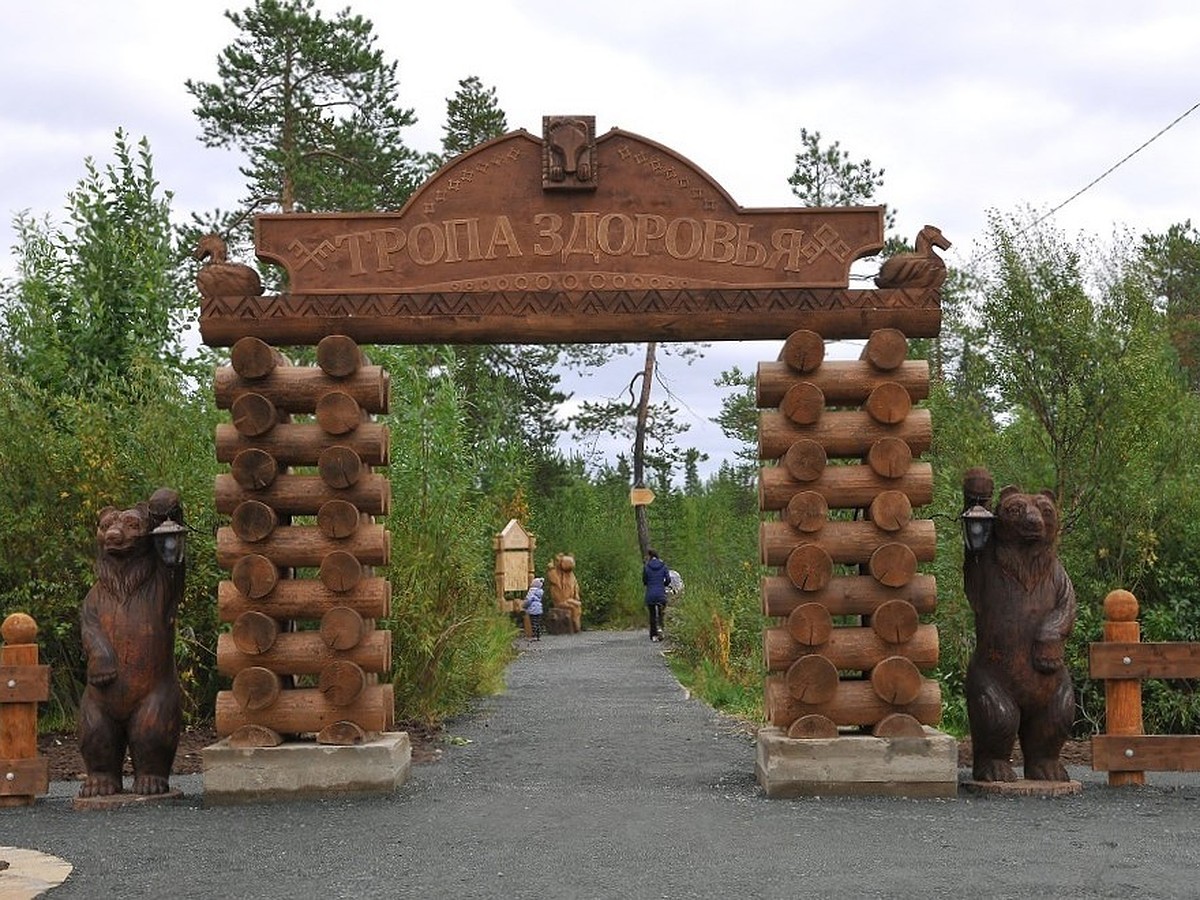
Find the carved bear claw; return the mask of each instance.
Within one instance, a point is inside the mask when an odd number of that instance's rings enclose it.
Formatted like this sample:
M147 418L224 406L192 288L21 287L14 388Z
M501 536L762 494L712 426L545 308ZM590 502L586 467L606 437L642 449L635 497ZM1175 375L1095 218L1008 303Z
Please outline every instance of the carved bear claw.
M976 759L973 766L973 780L980 782L1015 782L1017 778L1014 768L1008 760L996 759L986 759L982 760Z
M1026 780L1056 781L1060 782L1069 781L1070 777L1065 767L1058 758L1033 761L1026 759L1024 767L1024 772Z
M132 792L141 795L155 795L164 794L170 792L169 778L155 775L139 775L134 778L132 785Z
M109 796L123 792L122 785L119 777L115 778L111 774L101 773L88 774L79 792L80 797L90 797Z

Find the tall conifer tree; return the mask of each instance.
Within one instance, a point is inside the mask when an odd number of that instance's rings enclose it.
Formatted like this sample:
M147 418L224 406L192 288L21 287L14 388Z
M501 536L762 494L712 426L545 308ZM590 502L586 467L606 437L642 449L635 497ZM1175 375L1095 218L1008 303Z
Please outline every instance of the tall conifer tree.
M248 209L276 208L284 212L341 210L399 209L427 173L427 160L404 145L402 130L416 122L413 111L398 105L397 66L376 49L372 23L346 9L327 20L315 8L315 0L258 0L242 13L226 12L226 16L240 31L239 37L219 55L217 82L187 81L187 88L197 101L195 112L202 126L201 140L208 146L237 148L248 160L241 170L249 182Z
M472 75L460 81L455 95L447 100L447 115L442 142L443 153L446 160L463 153L488 140L503 134L508 130L506 115L499 105L495 87L484 88L479 77Z

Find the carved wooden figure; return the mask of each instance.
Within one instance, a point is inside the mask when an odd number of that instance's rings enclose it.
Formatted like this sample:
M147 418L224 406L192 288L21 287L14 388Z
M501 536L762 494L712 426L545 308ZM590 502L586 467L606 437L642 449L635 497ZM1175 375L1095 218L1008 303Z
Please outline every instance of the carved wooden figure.
M1024 775L1027 780L1065 781L1070 780L1059 756L1072 726L1075 708L1071 676L1064 662L1064 647L1075 623L1076 601L1073 585L1056 555L1059 520L1052 494L1027 494L1010 485L999 492L992 537L980 552L964 551L964 588L975 617L976 647L968 667L965 685L973 747L973 778L977 781L1016 781L1010 759L1018 737L1024 758ZM963 481L966 504L990 507L993 488L991 474L984 468L969 469Z
M87 663L87 685L81 702L79 721L80 750L87 773L79 797L93 797L122 793L122 768L128 750L133 769L133 794L166 794L181 727L181 694L174 656L176 611L184 588L184 567L182 557L169 564L169 554L157 552L151 532L169 520L182 527L182 509L178 493L165 487L131 509L104 508L97 528L96 580L81 606L82 643Z
M880 288L916 288L938 290L944 282L947 274L945 263L934 251L935 247L944 250L951 248L951 243L935 225L925 225L917 235L914 252L897 254L884 262L875 280L876 286Z
M565 609L570 613L572 633L581 632L582 606L578 581L574 573L575 561L572 556L559 553L547 570L546 583L554 609Z
M595 188L594 156L595 150L595 117L585 116L548 116L543 119L544 139L544 157L543 188Z
M239 297L260 296L264 290L258 272L246 264L228 262L226 244L218 235L210 234L201 238L193 253L194 258L204 263L197 276L197 286L204 298L208 299L231 296Z

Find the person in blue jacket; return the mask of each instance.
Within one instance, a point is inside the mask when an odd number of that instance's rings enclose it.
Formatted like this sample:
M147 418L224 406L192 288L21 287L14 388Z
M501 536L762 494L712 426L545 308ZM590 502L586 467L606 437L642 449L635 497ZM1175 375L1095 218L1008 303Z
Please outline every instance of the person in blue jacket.
M655 549L647 549L647 562L644 566L642 579L645 586L645 602L648 607L650 640L660 642L663 638L663 613L667 600L666 588L670 583L670 571L667 565L660 559Z
M543 602L544 597L543 578L538 577L533 579L523 604L524 611L530 615L532 639L540 642L542 630Z

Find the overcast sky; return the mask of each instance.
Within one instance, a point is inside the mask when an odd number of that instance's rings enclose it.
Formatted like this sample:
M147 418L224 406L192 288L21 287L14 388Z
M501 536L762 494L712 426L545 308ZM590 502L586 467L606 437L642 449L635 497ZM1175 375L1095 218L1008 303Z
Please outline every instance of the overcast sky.
M925 223L937 224L956 245L944 255L951 264L964 264L983 236L988 211L1051 210L1200 103L1200 5L1191 0L1008 2L807 2L803 0L609 0L593 3L498 0L356 0L348 5L374 23L378 47L399 63L400 101L419 118L407 137L414 150L439 150L446 100L467 75L495 89L510 126L540 134L543 114L595 115L598 134L616 126L666 145L708 172L742 206L793 205L789 184L802 126L886 171L880 200L898 211L897 231L910 240ZM237 34L223 13L246 5L222 0L110 0L104 3L52 0L20 4L9 0L0 35L0 275L11 275L12 215L22 209L61 220L67 193L82 176L85 156L106 163L117 127L149 140L159 181L174 194L175 214L235 206L243 191L234 153L203 147L185 79L215 80L217 55ZM1055 223L1069 234L1157 231L1200 214L1200 115L1197 110L1056 213ZM689 368L666 361L664 374L693 424L687 440L719 459L730 447L707 419L719 411L721 393L711 385L720 370L774 358L778 344L727 344L712 348L705 363ZM572 387L583 393L615 394L633 372L626 368ZM329 16L349 4L319 0L318 7Z

